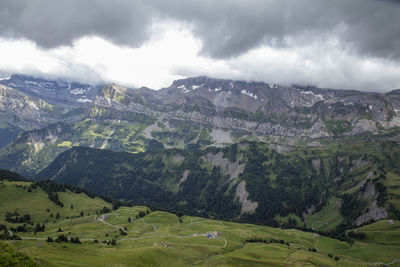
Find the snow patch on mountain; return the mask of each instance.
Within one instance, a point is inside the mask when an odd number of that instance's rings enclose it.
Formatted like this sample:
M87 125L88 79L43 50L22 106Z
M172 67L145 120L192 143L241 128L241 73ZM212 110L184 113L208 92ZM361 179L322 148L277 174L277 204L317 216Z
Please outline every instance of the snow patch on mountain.
M252 93L245 90L241 90L241 93L245 95L247 95L255 99L256 101L258 97L257 95Z
M84 88L76 88L70 91L70 93L74 95L80 95L86 93L86 89Z
M217 87L213 89L210 89L209 87L208 91L211 92L218 92L222 90L222 88L221 87Z
M77 102L82 103L87 103L94 102L92 100L85 98L81 98L77 100Z
M189 90L184 86L186 85L182 85L177 87L178 89L182 89L181 90L180 92L185 94L190 92L190 90Z
M318 99L320 100L318 101L320 101L324 100L324 97L320 94L314 94L314 92L310 91L301 91L301 95L306 96L312 97Z
M42 87L41 83L33 81L24 81L25 84L34 85L39 86L37 87Z
M193 85L192 88L194 90L199 89L197 88L203 87L203 84L199 85Z

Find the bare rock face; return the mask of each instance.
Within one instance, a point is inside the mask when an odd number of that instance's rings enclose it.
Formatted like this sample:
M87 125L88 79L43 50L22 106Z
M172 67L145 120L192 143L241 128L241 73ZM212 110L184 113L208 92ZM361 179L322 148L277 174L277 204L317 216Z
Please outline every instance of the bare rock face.
M13 75L8 79L1 80L0 83L17 90L31 97L39 98L50 104L66 108L71 108L78 107L86 103L91 103L101 86L95 86L87 84L83 84L78 82L73 82L58 80L51 80L29 76L23 75Z
M365 132L368 132L377 133L378 130L376 126L376 122L372 120L361 119L359 120L355 120L357 121L353 122L353 127L351 131L351 132L346 133L346 135L353 135Z
M386 210L383 208L378 206L376 201L374 201L372 206L369 211L358 217L353 223L353 225L358 226L372 221L376 221L382 219L387 218L388 215Z
M247 213L254 212L258 206L258 203L256 202L251 201L248 197L249 197L249 194L246 189L246 183L247 182L243 181L239 183L237 187L235 197L237 197L242 205L241 213Z
M303 136L307 136L313 139L315 138L328 137L330 136L326 127L324 123L321 118L318 118L315 122L311 128L304 132Z
M378 191L377 193L375 187L373 183L369 183L367 184L362 197L366 200L370 200L375 199L378 197Z
M2 111L0 115L0 120L2 119L18 126L24 129L30 129L35 128L42 127L52 122L57 122L57 117L52 115L52 110L56 107L38 98L31 97L17 90L0 84L0 110Z
M113 107L121 109L121 103L128 110L143 112L157 117L161 116L165 119L187 121L210 126L211 128L226 132L233 131L244 131L261 138L265 136L276 137L287 137L316 139L337 136L346 136L360 134L365 132L378 133L381 128L387 129L400 125L400 94L395 91L385 94L344 90L324 89L314 87L290 86L284 86L259 82L251 82L217 79L205 77L195 77L174 81L170 87L155 91L145 88L134 91L143 97L144 103L138 103L133 96L133 90L126 91L125 102L115 103ZM220 142L220 134L214 132L214 145ZM229 137L225 135L223 143L230 143Z
M214 154L210 152L206 154L206 155L203 159L206 161L210 162L213 166L217 166L221 168L221 170L224 174L228 174L229 176L228 182L238 177L242 173L243 173L245 166L245 164L239 164L241 157L240 157L234 162L229 161L229 159L223 157L223 153L221 152Z
M228 144L233 143L233 141L231 137L229 132L218 129L214 129L210 134L214 141L216 145L223 144Z
M183 174L179 182L179 186L180 185L186 181L188 176L190 172L189 170L185 170L183 173Z
M369 160L365 160L361 158L357 159L359 160L354 160L350 163L352 163L352 167L350 168L350 172L356 171L357 170L365 166L369 163Z
M47 117L43 115L45 108L44 102L59 108L86 107L78 119L96 114L96 119L102 119L102 113L106 108L108 120L120 120L113 116L117 113L135 113L147 115L154 122L164 122L179 121L183 123L195 124L209 128L211 145L223 145L235 142L235 134L251 136L261 141L267 137L277 140L282 137L309 139L309 144L322 138L357 135L366 132L376 134L383 130L400 126L400 90L395 90L386 94L376 93L369 93L347 90L323 89L310 86L285 86L261 82L251 82L203 77L188 78L174 81L171 86L157 90L147 88L131 89L115 84L109 84L102 87L73 83L46 80L27 76L15 75L8 79L0 81L0 83L19 93L26 94L28 98L13 100L9 93L2 94L3 100L0 99L0 106L9 109L13 107L14 112L20 115L29 111L32 121L22 120L22 124L27 124L30 128L43 127L51 123L58 122L61 118ZM144 137L152 139L151 131L162 132L160 128L155 127L141 130ZM26 100L30 97L36 97L37 101ZM173 127L168 132L180 130Z
M313 159L312 162L313 167L317 173L320 173L321 160L319 159Z

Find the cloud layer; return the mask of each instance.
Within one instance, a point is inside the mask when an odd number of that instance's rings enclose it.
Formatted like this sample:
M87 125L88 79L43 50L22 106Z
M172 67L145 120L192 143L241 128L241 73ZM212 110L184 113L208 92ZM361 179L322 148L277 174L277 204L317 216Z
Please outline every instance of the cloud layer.
M82 1L76 0L63 1L41 0L1 0L0 5L0 45L22 42L36 51L38 58L51 58L54 66L46 68L20 58L13 64L5 62L0 63L0 69L9 72L16 70L52 74L65 72L72 77L90 77L94 79L113 80L128 84L164 85L168 79L190 75L207 74L211 76L272 81L283 83L310 83L322 86L332 86L370 90L400 87L400 2L395 0L213 0L119 0L113 1L91 0ZM100 55L89 58L90 52L82 53L82 45L90 39L92 45L97 46L93 39L104 49L103 53L94 48ZM151 72L150 63L154 63L154 75L159 75L158 82L149 83ZM130 78L121 71L122 66L131 68ZM186 53L182 56L174 47ZM77 53L86 60L77 59ZM143 78L132 78L133 74ZM91 74L78 75L83 72Z

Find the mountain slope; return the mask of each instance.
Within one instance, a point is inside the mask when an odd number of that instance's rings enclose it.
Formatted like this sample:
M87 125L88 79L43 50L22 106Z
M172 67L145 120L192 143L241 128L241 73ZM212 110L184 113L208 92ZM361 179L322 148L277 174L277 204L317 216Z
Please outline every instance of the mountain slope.
M23 131L22 129L17 126L11 124L5 121L0 121L0 148L4 147L17 137L19 133Z
M93 86L88 84L84 84L76 82L71 82L60 80L56 81L24 75L18 75L16 74L7 79L0 80L0 83L24 93L32 97L39 98L53 105L69 109L74 107L78 107L83 103L88 103L92 102L94 97L99 89L99 86Z
M38 98L31 97L12 88L0 84L0 110L1 120L25 129L30 129L44 126L56 120L52 119L63 111L54 106Z
M211 148L204 150L159 150L136 154L122 153L84 148L73 148L61 154L45 169L38 174L37 179L52 179L59 182L77 185L97 193L110 195L114 197L139 203L154 205L195 215L276 225L295 225L324 230L334 230L338 226L348 228L384 218L398 218L400 207L398 190L400 171L396 163L400 155L400 147L397 143L383 142L381 143L363 143L344 146L337 145L324 148L311 148L277 147L279 152L265 144L253 143L242 143L223 148ZM320 226L312 223L318 221L324 221Z
M279 229L262 226L221 221L151 210L144 206L122 207L111 211L111 204L95 198L90 198L85 193L78 194L71 191L57 192L59 199L64 203L64 207L60 207L50 200L38 183L36 188L31 182L2 181L0 183L0 237L8 239L12 228L12 234L18 236L17 240L8 240L0 242L0 264L5 266L12 261L11 267L18 264L25 266L121 266L138 263L142 266L157 266L162 265L175 266L182 265L189 266L203 264L211 266L285 266L294 264L312 266L369 266L381 262L396 266L400 242L395 238L399 233L398 220L391 225L384 221L356 229L357 236L347 231L346 236L348 243L313 233L290 229ZM61 187L46 181L41 185L48 189ZM7 244L12 242L14 246Z
M14 219L22 219L23 215L28 214L31 221L37 223L46 223L50 221L56 221L62 218L74 216L79 216L82 210L86 212L91 213L100 210L105 206L111 209L112 203L104 200L93 194L79 188L59 184L47 181L39 183L35 183L26 180L22 177L14 173L0 170L0 201L3 203L0 208L0 223L10 226L14 224ZM57 213L62 217L55 218Z
M14 75L7 79L0 80L0 148L5 146L21 132L23 131L42 128L57 122L71 123L82 118L87 113L87 104L93 101L94 97L100 88L75 82L55 81L23 75Z
M175 81L170 87L157 91L146 88L132 90L115 84L107 85L98 91L92 102L68 113L62 118L64 125L60 125L60 132L52 142L42 142L53 129L53 125L22 135L1 152L0 159L8 163L0 166L31 175L44 168L61 152L73 146L85 146L118 151L137 152L146 150L151 139L160 142L166 147L184 148L189 144L197 144L203 147L210 146L222 146L245 140L306 146L322 146L330 143L369 140L399 140L400 108L400 95L398 90L385 94L294 86L288 87L263 83L235 81L198 77ZM35 148L36 139L40 139L44 146L39 150ZM35 140L26 138L27 134L37 136ZM12 163L9 159L19 158L18 162Z

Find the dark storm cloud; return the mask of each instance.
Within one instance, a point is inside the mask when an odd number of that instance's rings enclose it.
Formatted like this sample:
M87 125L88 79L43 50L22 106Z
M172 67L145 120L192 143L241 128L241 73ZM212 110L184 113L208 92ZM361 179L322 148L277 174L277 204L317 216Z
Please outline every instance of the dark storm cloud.
M142 1L135 1L115 0L111 1L95 0L82 1L78 0L57 1L49 0L0 0L0 33L8 37L22 37L30 39L47 48L70 44L73 40L86 35L99 35L120 44L139 45L148 38L147 34L148 27L151 23L153 11Z
M285 46L285 37L296 35L303 35L308 38L301 38L302 41L316 41L324 35L331 34L338 25L342 25L345 29L341 32L337 33L340 40L362 54L400 59L400 8L399 1L363 0L288 0L270 1L266 0L230 1L214 1L210 0L196 1L184 1L166 1L160 2L164 11L173 17L183 19L194 24L196 33L201 37L205 44L204 51L215 57L227 57L237 55L265 42L279 46Z
M361 55L381 57L400 60L400 1L388 0L242 0L129 0L106 1L98 0L73 0L65 1L43 0L1 0L0 5L0 35L11 37L24 37L32 40L45 47L53 47L70 43L75 39L85 35L99 35L119 44L138 46L149 38L149 30L152 24L163 19L171 19L187 23L203 42L203 53L216 58L225 58L238 55L262 44L267 44L278 47L295 44L286 42L288 37L297 36L299 42L313 42L334 32L341 43ZM338 25L342 25L341 31L334 31Z

